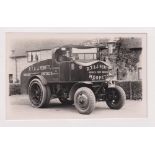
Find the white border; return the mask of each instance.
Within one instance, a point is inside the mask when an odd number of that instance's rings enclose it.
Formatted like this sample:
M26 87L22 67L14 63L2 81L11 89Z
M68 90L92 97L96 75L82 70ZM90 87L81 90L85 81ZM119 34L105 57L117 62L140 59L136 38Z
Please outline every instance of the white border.
M0 109L0 126L155 126L155 104L149 99L153 99L149 96L154 94L150 93L150 83L149 84L150 77L149 75L150 71L150 65L151 67L150 61L152 57L151 56L152 52L155 51L154 42L155 29L153 28L71 28L67 27L69 28L1 28L0 31L0 40L2 44L0 44L1 53L0 58L2 65L0 72L2 77L2 80L0 84L2 85L1 89L1 94ZM120 119L114 118L107 118L103 120L99 119L87 120L65 120L32 120L30 121L26 120L20 121L12 120L14 121L6 120L5 117L5 102L6 104L5 98L6 94L5 93L5 79L6 81L5 72L6 71L5 64L5 54L6 56L5 49L5 32L45 32L66 33L117 33L147 33L147 53L147 66L148 82L147 80L148 86L148 90L147 94L148 98L148 118L118 118ZM151 83L152 86L154 84L152 83Z

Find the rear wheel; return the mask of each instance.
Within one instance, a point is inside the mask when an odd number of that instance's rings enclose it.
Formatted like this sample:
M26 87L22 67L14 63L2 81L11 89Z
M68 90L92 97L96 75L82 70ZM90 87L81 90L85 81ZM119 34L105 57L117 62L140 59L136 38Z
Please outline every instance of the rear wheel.
M37 108L46 107L49 103L51 96L51 92L49 86L47 86L43 85L41 81L38 79L33 79L30 83L28 87L28 92L29 98L31 102L31 104L32 106Z
M78 89L75 93L74 98L74 102L75 106L79 113L84 114L89 114L93 111L95 106L94 106L96 99L95 101L95 97L93 92L90 88L84 87L82 87Z
M126 99L126 95L123 89L119 86L116 86L112 88L108 88L106 91L106 102L109 108L114 109L118 109L122 108L124 104Z

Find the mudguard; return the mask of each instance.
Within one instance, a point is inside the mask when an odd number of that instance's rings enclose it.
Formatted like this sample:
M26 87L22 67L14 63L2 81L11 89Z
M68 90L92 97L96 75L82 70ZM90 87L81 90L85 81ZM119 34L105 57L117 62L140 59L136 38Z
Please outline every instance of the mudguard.
M77 89L83 86L89 86L87 85L92 86L93 83L90 81L86 81L82 82L84 81L76 83L72 86L72 87L69 92L69 100L74 100L74 95Z
M36 76L31 77L29 81L29 82L33 79L37 78L41 80L39 81L41 81L43 85L47 85L47 81L43 76L39 75L34 75Z

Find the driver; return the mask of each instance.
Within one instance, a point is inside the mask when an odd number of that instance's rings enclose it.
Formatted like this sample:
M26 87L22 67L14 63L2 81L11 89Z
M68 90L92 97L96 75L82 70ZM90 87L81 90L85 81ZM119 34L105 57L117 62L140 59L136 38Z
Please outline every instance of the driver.
M64 51L66 52L62 52L58 57L58 60L59 62L68 61L70 60L69 55L69 51Z

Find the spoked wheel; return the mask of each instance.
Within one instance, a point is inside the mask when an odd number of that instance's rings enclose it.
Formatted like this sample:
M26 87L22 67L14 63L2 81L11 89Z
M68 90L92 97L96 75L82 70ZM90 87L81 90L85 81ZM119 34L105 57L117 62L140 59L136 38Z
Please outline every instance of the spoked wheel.
M125 102L126 98L125 92L124 91L121 87L117 86L113 87L115 88L108 88L106 92L106 102L109 108L114 109L118 109L122 108Z
M84 114L89 114L93 111L95 106L94 107L95 101L95 97L93 92L90 88L84 87L79 88L75 93L74 98L74 100L75 106L79 113Z
M70 105L74 104L74 101L68 100L68 99L63 97L59 97L59 101L63 104L67 105L70 104Z
M44 86L40 80L38 79L33 79L30 83L28 89L29 98L31 102L31 104L34 108L35 107L39 108L44 107L48 105L51 97L51 92L49 87L48 86Z

